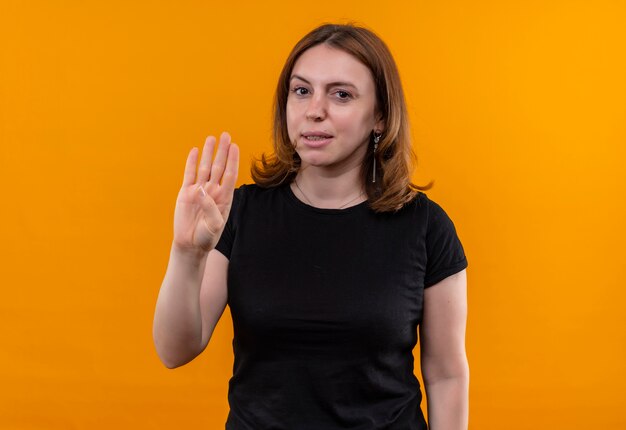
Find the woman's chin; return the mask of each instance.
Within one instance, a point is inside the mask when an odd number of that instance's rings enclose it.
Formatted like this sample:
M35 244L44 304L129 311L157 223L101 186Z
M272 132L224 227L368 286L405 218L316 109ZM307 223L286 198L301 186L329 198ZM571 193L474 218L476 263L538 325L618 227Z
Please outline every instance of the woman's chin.
M328 161L316 159L311 160L307 160L301 159L301 166L303 169L306 168L324 168L332 166L332 163L329 163Z

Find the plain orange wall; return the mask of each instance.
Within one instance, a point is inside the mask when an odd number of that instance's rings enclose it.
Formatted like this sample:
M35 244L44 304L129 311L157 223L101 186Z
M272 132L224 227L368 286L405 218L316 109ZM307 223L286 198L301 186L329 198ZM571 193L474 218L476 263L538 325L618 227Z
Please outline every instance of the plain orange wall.
M229 130L243 151L240 183L249 182L249 159L269 148L271 100L278 73L293 43L323 21L356 21L375 29L393 50L404 81L420 164L415 179L421 183L436 180L429 195L444 207L455 222L469 258L469 320L467 342L471 371L471 429L626 429L626 315L625 248L626 64L626 4L622 1L427 1L205 2L100 1L29 2L2 0L0 7L0 264L0 429L117 429L222 428L227 414L227 384L232 365L230 316L225 314L205 354L183 368L171 372L160 364L152 346L151 325L155 300L167 262L175 200L188 150L203 143L205 135Z

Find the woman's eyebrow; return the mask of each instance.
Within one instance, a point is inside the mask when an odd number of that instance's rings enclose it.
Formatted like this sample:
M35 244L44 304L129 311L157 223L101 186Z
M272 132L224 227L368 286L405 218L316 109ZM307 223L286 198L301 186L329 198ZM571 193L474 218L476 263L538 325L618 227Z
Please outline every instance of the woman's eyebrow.
M349 82L345 81L334 81L336 82L331 82L327 84L326 83L326 87L341 86L345 87L348 86L357 89L357 87L353 84ZM292 75L291 79L289 80L297 79L302 81L310 85L312 84L306 79L298 75Z

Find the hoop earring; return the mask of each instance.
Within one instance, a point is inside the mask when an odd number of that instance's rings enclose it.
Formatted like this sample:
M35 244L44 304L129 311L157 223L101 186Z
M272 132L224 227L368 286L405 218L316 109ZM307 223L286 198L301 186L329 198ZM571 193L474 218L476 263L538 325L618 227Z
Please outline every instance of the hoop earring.
M373 166L372 183L376 183L376 163L377 165L376 158L376 153L378 148L378 144L382 135L382 133L378 132L374 132L374 137L373 142L374 140L373 155Z

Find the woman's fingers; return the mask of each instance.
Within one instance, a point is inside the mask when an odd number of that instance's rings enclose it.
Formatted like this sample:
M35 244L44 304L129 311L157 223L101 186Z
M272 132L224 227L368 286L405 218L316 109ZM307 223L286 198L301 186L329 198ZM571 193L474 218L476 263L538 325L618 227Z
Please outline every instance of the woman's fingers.
M184 173L183 186L191 185L195 182L196 176L196 169L198 149L195 147L190 150L186 162L185 170Z
M227 132L223 132L220 137L220 141L218 147L214 160L212 164L210 177L208 181L217 186L220 182L224 172L230 145L231 136Z
M231 143L228 150L226 166L222 178L222 185L227 193L232 193L234 189L238 175L239 159L239 148L235 143Z
M220 137L220 141L214 159L212 160L216 144L216 138L213 136L208 136L203 147L199 165L198 164L198 148L194 147L190 151L187 158L184 175L183 184L185 186L197 184L204 189L204 185L209 182L215 185L226 185L228 189L234 189L238 173L239 161L239 150L236 144L230 144L231 137L227 132L223 132Z
M208 181L211 173L212 167L211 161L213 154L216 142L215 136L208 136L205 141L203 149L199 167L198 168L197 183L201 185Z

